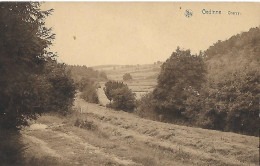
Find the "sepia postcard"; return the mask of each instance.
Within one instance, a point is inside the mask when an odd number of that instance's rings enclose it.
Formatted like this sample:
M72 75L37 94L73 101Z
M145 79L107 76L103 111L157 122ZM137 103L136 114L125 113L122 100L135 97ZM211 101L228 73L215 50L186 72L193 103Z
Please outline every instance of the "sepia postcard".
M259 143L260 111L259 107L260 95L259 89L260 67L260 2L85 2L0 2L0 165L7 166L204 166L218 166L259 165Z

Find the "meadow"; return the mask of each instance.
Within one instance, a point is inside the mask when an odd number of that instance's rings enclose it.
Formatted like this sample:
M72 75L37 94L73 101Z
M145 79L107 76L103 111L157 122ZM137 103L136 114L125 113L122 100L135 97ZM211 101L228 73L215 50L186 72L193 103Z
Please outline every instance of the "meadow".
M147 93L152 91L155 87L157 83L157 77L160 71L160 67L161 63L156 63L154 64L134 65L117 65L103 66L99 66L93 67L93 69L105 72L107 75L108 79L116 81L120 81L123 82L128 85L129 88L136 94L136 98L140 100L141 96ZM123 81L123 75L126 73L130 73L133 79L128 81ZM102 87L104 86L105 82L100 83Z

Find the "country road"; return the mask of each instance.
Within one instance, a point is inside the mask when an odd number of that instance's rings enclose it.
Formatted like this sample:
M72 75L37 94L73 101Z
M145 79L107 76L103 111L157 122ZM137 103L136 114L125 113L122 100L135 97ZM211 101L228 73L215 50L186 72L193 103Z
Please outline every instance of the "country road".
M75 102L75 108L81 108L82 113L76 113L68 117L64 118L58 116L44 115L37 120L36 123L27 128L22 131L24 141L28 146L27 153L29 156L42 157L50 156L57 159L65 165L84 165L88 166L109 165L154 166L193 165L217 165L221 166L226 165L258 165L258 137L248 136L228 132L224 132L181 126L153 121L141 118L133 114L121 111L115 111L96 104L87 103L81 99L77 98ZM81 128L73 125L78 118L93 125L93 128Z

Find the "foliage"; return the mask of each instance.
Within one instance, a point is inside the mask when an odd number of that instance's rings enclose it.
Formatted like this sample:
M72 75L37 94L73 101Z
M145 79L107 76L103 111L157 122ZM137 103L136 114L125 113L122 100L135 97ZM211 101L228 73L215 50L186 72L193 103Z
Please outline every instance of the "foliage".
M251 28L249 32L245 32L238 35L234 36L227 40L222 42L220 41L205 52L206 62L208 66L208 78L205 98L212 103L210 109L206 108L202 108L201 114L203 115L201 121L202 122L206 119L211 119L212 122L217 121L214 123L204 123L205 127L229 131L240 132L248 134L257 135L260 122L258 116L259 86L259 73L260 69L259 65L260 59L259 60L260 50L260 28ZM211 116L215 114L219 116ZM222 123L218 123L219 120Z
M77 118L74 124L74 126L81 128L83 128L89 130L97 130L98 126L97 128L97 124L96 126L93 121L90 121L86 119L78 118Z
M112 97L113 102L111 103L111 107L119 110L132 111L135 107L135 95L127 86L123 86L125 87L118 88L114 90L112 94L113 98Z
M0 75L0 134L0 156L1 164L6 165L29 165L34 163L26 163L23 154L25 147L21 142L19 132L18 132L22 125L27 125L27 119L36 119L38 115L46 112L55 111L63 114L68 112L73 102L75 91L74 84L68 72L66 72L64 64L58 64L54 59L56 55L46 50L51 45L55 35L51 33L51 29L46 28L44 20L47 16L51 14L52 10L44 11L40 10L40 3L36 2L0 2Z
M59 64L55 61L53 60L49 60L45 67L45 71L46 75L45 77L49 83L50 83L51 87L49 91L48 100L49 98L51 108L49 108L49 110L61 113L61 114L65 114L69 112L73 104L75 93L75 88L76 88L70 74L65 69L66 65L64 64Z
M162 65L160 74L158 78L158 84L152 93L142 98L138 103L137 113L142 116L149 117L155 119L154 115L158 116L164 114L172 118L172 122L180 123L179 117L186 120L185 124L199 126L205 128L237 132L252 135L258 135L258 129L260 124L259 117L259 96L260 46L260 29L259 28L252 28L247 32L236 35L225 41L219 41L204 52L200 52L200 56L192 56L188 50L184 51L177 49L167 61Z
M132 80L133 79L130 73L125 73L123 76L123 80L126 81Z
M82 92L83 90L84 92L84 89L91 87L93 87L94 83L95 82L91 80L87 77L83 77L78 83L77 86L78 90Z
M35 119L37 115L44 112L55 111L64 112L68 111L73 102L74 94L74 86L72 81L69 77L69 73L66 72L63 64L58 64L54 59L55 55L51 52L46 51L54 38L54 34L51 33L51 29L45 27L44 19L50 14L52 10L46 11L40 11L40 3L32 2L24 2L22 3L0 3L0 27L0 67L0 98L1 102L0 107L0 127L8 129L19 129L20 125L27 125L27 119Z
M122 82L110 81L106 82L105 85L104 90L105 94L110 101L110 103L113 98L113 91L116 89L123 87L124 85Z
M92 103L99 103L99 101L96 88L95 83L95 82L86 77L84 77L78 84L78 88L81 93L80 96L82 98L86 101Z
M84 65L83 66L75 65L69 65L65 67L67 68L66 69L71 72L72 78L77 86L77 89L81 92L82 92L80 96L82 98L86 101L92 103L99 103L99 101L97 91L98 86L97 82L101 81L105 81L107 80L107 76L105 72L101 71L102 72L93 69Z
M200 56L192 55L189 50L181 50L177 48L176 52L173 52L170 58L166 60L161 67L161 71L158 77L158 83L156 87L153 92L154 99L156 103L155 106L157 111L168 114L170 114L173 116L180 117L181 113L185 111L185 103L187 99L188 99L190 95L198 95L200 90L201 90L202 84L205 81L206 67L201 57Z
M80 96L81 98L88 102L93 103L97 103L95 104L99 103L98 94L97 96L97 91L94 87L90 88L92 87L87 87L89 88L84 89Z
M86 65L81 66L77 65L68 65L66 66L67 70L71 72L72 78L73 79L75 83L79 83L83 78L87 78L92 81L96 82L103 81L107 81L107 77L106 73L102 71L94 70L93 68L85 66Z
M135 94L129 89L127 85L123 84L122 82L110 81L105 84L104 90L107 97L110 101L109 107L116 109L128 111L133 111L133 110L135 107ZM111 102L112 100L112 104Z
M148 93L143 96L142 97L141 99L137 101L137 108L134 113L138 114L141 117L146 117L151 119L156 120L159 115L157 113L154 108L153 102L151 102L155 99L154 98L152 93Z
M258 85L259 81L259 76L260 34L260 30L258 26L257 28L252 28L247 32L236 35L225 41L219 41L207 49L204 53L205 61L207 65L207 83L204 88L205 93L196 98L200 100L200 109L197 125L207 128L229 131L240 132L247 134L254 135L258 135L258 127L260 124L258 117L258 111L259 89ZM190 109L189 113L196 110L194 109ZM190 106L194 106L194 104L190 104Z
M1 29L0 34L0 52L1 56L0 61L1 70L0 87L1 104L0 107L1 113L0 126L6 128L15 128L26 123L26 118L35 118L35 112L39 113L44 111L44 101L39 100L39 98L43 98L45 94L45 89L50 86L45 79L42 84L38 76L36 75L42 75L42 70L46 59L44 55L46 55L45 49L50 43L51 36L50 31L43 26L44 24L43 20L51 11L42 12L37 10L39 3L1 3L0 6L1 7L0 14L1 15L0 22ZM40 96L36 96L38 92Z

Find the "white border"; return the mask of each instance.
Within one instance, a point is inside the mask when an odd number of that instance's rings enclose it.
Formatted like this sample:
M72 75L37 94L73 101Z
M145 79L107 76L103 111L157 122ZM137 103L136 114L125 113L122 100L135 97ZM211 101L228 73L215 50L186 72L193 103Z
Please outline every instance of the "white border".
M176 1L172 0L74 0L76 1L72 0L42 0L38 2L180 2L198 2L196 3L203 2L260 2L260 0L180 0ZM28 1L28 0L4 0L0 0L0 2L28 2ZM31 1L33 0L29 0L30 2Z

